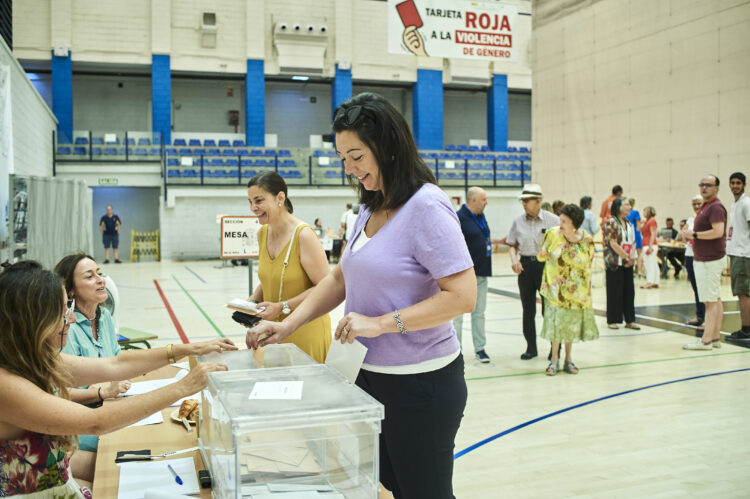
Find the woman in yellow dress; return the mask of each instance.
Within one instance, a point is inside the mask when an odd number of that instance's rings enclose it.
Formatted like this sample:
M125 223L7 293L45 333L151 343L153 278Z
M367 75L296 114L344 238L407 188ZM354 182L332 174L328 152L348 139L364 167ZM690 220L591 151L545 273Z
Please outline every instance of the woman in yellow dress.
M259 249L259 259L258 274L260 282L250 299L259 303L257 307L265 309L257 315L266 320L281 321L300 305L313 287L331 271L320 241L311 227L292 215L293 207L287 195L287 187L282 177L277 172L264 172L250 179L248 186L248 199L253 213L257 216L262 226L258 233ZM330 317L326 314L298 329L284 341L296 345L319 363L324 363L332 337Z
M575 205L569 204L564 206L560 215L560 225L547 231L543 239L538 259L545 262L540 293L545 301L544 320L541 336L552 342L551 361L546 371L547 375L554 376L559 371L559 344L565 343L565 354L564 371L571 374L577 374L579 370L572 360L572 343L576 341L588 341L598 338L599 334L593 312L591 296L591 266L594 254L594 243L591 235L579 229L585 217L583 210Z

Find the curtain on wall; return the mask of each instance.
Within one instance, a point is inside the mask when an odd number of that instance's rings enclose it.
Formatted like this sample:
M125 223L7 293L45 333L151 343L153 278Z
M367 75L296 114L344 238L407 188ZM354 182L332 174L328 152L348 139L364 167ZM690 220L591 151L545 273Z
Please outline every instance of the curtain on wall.
M71 253L81 251L91 254L93 250L92 220L92 192L83 180L63 179L44 177L28 177L28 208L27 259L35 259L51 270L63 256Z

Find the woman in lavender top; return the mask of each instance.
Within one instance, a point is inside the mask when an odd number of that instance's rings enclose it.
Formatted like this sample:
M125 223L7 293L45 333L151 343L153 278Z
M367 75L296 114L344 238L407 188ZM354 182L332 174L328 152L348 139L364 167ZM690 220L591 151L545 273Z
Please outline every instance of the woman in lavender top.
M380 441L380 480L398 498L452 498L453 445L467 398L463 360L451 319L472 311L476 298L476 283L472 263L457 218L446 194L437 187L433 174L418 155L417 148L405 119L389 102L376 94L364 93L347 100L336 111L333 123L337 149L349 177L357 177L359 201L362 207L340 263L286 319L279 323L263 321L247 333L247 345L252 348L283 340L304 323L332 310L346 298L345 315L336 328L335 339L343 342L359 341L369 349L356 384L386 406Z

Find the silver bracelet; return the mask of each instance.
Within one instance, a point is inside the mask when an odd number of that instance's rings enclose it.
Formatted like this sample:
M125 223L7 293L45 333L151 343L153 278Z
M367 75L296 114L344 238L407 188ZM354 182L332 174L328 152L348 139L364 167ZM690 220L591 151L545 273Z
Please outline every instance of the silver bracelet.
M406 329L402 321L401 320L400 312L396 309L393 314L394 319L397 326L401 334L407 334L408 331Z

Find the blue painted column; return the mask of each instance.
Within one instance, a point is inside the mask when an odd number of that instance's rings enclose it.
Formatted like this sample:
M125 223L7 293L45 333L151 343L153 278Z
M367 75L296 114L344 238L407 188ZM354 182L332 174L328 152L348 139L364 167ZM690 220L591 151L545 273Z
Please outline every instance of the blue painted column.
M507 75L499 75L495 74L488 92L487 103L488 107L487 118L488 147L493 151L506 151L508 140L508 98Z
M165 144L171 144L171 111L172 107L171 98L171 80L170 55L164 55L152 54L152 131L161 133Z
M413 95L413 131L418 148L424 150L443 150L443 94L442 71L437 70L417 69L417 80L414 86Z
M264 60L259 60L247 59L247 71L245 81L245 122L246 142L248 146L265 146L265 87L264 64Z
M337 63L332 88L332 116L338 106L346 100L352 97L352 74L351 69L345 70L340 69Z
M52 108L54 114L58 121L57 132L57 137L58 143L71 143L73 136L73 91L71 55L69 51L67 56L63 57L56 56L52 54L51 66L52 76Z

